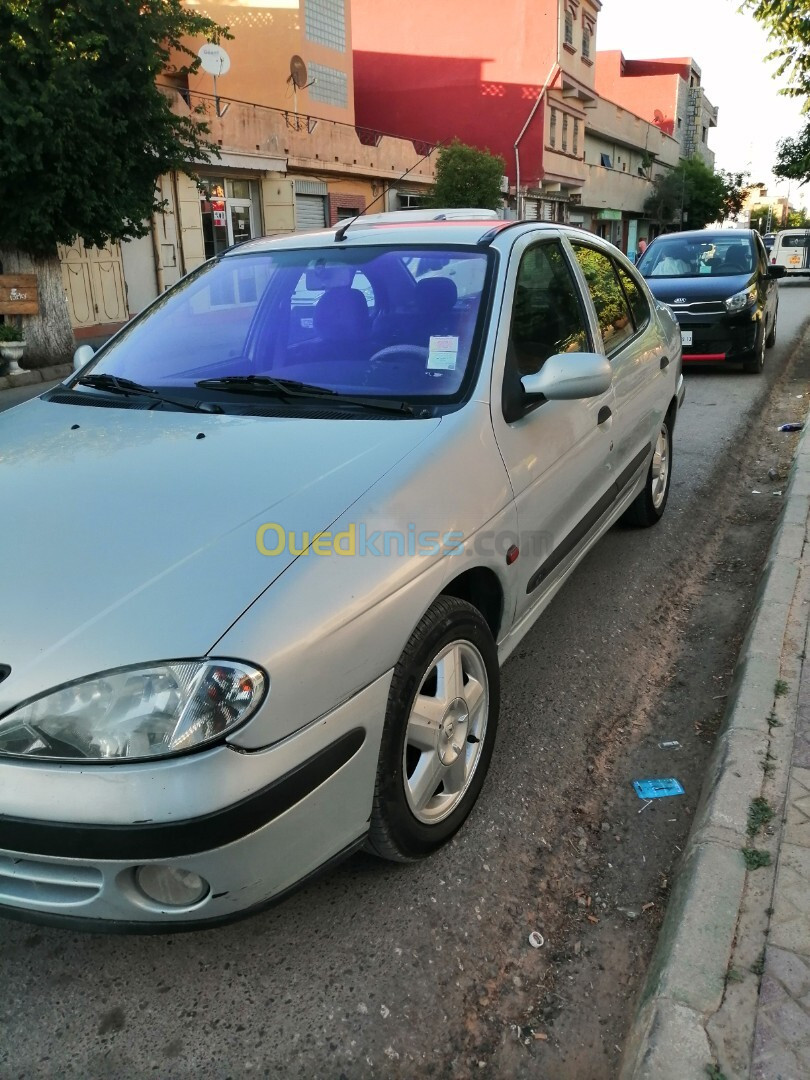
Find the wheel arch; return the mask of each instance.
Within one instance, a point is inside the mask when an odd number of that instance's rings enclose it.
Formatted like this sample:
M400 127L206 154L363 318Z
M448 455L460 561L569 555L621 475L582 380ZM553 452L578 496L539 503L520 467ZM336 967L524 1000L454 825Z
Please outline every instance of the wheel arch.
M497 574L491 568L478 566L465 571L445 584L440 595L450 596L467 601L479 610L487 624L496 642L503 622L505 594L503 586Z

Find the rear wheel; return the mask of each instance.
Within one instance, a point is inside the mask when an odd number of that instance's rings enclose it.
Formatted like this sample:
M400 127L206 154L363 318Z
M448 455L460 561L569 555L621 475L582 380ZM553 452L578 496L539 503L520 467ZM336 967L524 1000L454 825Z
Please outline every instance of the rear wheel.
M756 343L754 348L743 362L743 371L749 374L760 374L764 367L766 342L764 329L764 325L758 334Z
M488 626L480 612L469 603L453 597L439 597L415 629L394 670L384 724L367 848L374 854L397 861L409 861L429 855L452 837L466 819L480 792L492 756L499 708L499 672L496 646Z
M670 418L669 413L662 421L655 445L644 489L628 508L621 519L625 524L642 527L650 527L656 524L663 515L668 498L671 480L672 446Z

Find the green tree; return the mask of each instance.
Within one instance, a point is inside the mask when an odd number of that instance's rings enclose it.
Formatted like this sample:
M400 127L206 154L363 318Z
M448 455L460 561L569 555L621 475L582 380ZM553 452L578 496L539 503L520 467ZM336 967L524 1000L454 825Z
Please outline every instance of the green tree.
M0 204L6 207L0 240L0 264L4 272L34 272L38 275L41 313L26 322L27 358L37 364L62 361L73 345L56 244L71 244L80 236L89 245L138 237L147 232L147 218L163 208L156 198L156 179L168 170L190 170L189 162L207 160L216 149L206 141L207 127L200 116L176 116L154 80L172 58L180 61L179 71L195 71L200 61L183 43L183 37L216 39L228 33L210 20L186 8L180 0L0 0Z
M775 175L786 179L797 180L801 186L810 180L810 121L795 138L786 138L777 143L777 158L773 170Z
M435 186L429 202L432 207L471 207L491 209L499 209L503 204L501 181L505 171L504 158L492 154L487 150L480 150L454 139L451 143L441 149L437 157Z
M698 157L683 160L671 171L655 178L653 190L645 203L645 212L660 226L676 224L683 228L699 229L724 216L727 199L731 198L729 182L720 174L715 173Z
M785 224L786 228L794 229L807 228L810 224L810 220L804 210L789 210L787 216Z
M805 98L805 112L810 106L810 4L805 0L743 0L741 11L747 10L769 31L769 37L780 43L765 59L778 61L775 77L786 76L787 85L782 92L788 95Z
M723 207L724 217L736 220L743 208L748 191L747 183L749 179L749 174L742 172L731 172L720 170L718 174L722 179L724 186Z

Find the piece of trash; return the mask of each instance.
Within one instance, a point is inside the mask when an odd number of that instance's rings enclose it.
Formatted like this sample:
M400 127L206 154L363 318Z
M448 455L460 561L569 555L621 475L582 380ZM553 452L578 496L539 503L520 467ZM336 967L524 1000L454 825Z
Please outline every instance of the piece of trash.
M778 491L774 491L771 493L775 496L780 496L782 495L782 491L780 490Z
M534 1032L534 1039L541 1041L547 1041L549 1036L545 1033L539 1032Z
M762 492L756 489L755 489L750 492L754 495L762 494L760 493Z
M802 430L804 426L802 422L796 422L794 423L786 423L779 426L777 431L784 432L793 432Z
M532 931L529 936L528 941L532 948L541 948L544 944L544 937L538 931Z
M633 786L639 798L643 800L647 800L685 794L684 788L676 778L657 778L646 780L633 780Z
M771 467L768 471L768 475L769 479L774 480L778 479L778 472L775 467Z
M593 915L588 915L587 918L588 921L596 925L599 921L597 917Z
M663 740L658 743L658 747L663 750L670 750L679 749L681 746L680 742L676 740Z
M639 814L645 810L645 809L651 805L653 800L649 799L642 805L638 812Z
M655 902L647 902L641 908L642 912L645 912L655 907Z
M624 907L618 907L617 910L626 916L630 920L632 921L638 918L638 913L636 910Z

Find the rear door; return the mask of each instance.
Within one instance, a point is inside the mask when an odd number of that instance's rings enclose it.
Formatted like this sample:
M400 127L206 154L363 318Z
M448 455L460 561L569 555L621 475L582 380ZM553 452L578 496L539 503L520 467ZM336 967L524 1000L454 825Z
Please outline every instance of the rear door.
M572 241L572 247L595 307L604 350L613 370L616 413L613 435L617 492L619 498L649 464L654 439L667 404L664 372L678 357L669 355L652 314L646 291L636 271L597 246L578 240Z
M565 569L567 558L606 511L605 499L613 500L612 428L616 397L612 388L599 397L574 401L521 402L520 377L536 372L551 355L593 350L594 319L592 310L561 240L529 233L517 240L511 252L493 376L491 402L493 427L515 496L518 520L520 558L515 567L519 576L516 616L520 617Z

